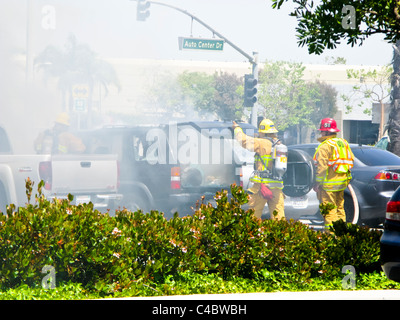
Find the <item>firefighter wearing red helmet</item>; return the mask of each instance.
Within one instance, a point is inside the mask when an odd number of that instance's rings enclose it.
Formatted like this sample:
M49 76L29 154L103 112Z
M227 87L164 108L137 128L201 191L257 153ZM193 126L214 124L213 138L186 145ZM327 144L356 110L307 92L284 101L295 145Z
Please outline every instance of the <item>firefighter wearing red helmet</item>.
M351 179L351 168L353 167L354 157L348 143L345 139L337 137L338 128L335 120L331 118L324 118L321 122L319 130L321 134L317 141L321 142L316 151L313 159L316 166L316 182L313 189L317 192L317 196L321 204L326 204L331 203L335 206L324 216L326 230L330 227L334 221L341 220L346 221L346 217L344 207L344 192Z

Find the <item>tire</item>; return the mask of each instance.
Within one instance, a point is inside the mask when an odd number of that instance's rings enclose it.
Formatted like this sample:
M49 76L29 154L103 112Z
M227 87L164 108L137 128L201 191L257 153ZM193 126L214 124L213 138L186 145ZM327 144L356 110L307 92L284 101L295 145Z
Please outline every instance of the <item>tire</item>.
M126 208L128 211L135 212L139 210L141 210L145 213L149 212L149 207L148 203L137 194L133 194L132 193L128 194L124 194L123 198L123 202L121 203L121 207L120 209Z
M345 195L344 202L344 207L346 215L346 222L348 222L354 224L360 224L359 206L357 197L352 186L349 183L348 188L350 192L350 194L349 195Z

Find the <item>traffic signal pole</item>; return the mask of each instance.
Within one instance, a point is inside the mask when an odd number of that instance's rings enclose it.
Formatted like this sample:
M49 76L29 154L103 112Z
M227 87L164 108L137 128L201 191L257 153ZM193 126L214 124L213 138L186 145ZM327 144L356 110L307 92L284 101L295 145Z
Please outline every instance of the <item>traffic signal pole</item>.
M233 48L241 54L247 58L252 65L252 74L254 79L258 80L258 53L253 51L253 56L251 56L217 31L201 20L197 17L190 13L186 10L173 6L169 4L163 3L157 1L153 1L133 0L139 2L137 3L144 2L159 5L171 8L191 17L191 18L199 23L216 35L222 39ZM251 124L257 127L257 104L256 102L252 108L251 119Z
M257 125L258 119L258 105L257 101L256 101L251 109L251 123L253 126L258 127L258 123ZM252 63L252 72L253 78L257 80L258 83L258 52L253 52L254 58L254 63Z

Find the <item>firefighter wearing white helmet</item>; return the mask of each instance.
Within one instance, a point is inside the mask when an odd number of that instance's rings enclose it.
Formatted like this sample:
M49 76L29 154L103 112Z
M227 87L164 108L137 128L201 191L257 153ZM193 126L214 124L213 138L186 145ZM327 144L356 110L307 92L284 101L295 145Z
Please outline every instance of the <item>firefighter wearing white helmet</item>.
M344 139L336 136L339 131L335 120L331 118L324 118L321 122L319 130L321 135L317 140L322 143L317 148L313 159L316 166L316 182L313 190L317 192L317 196L321 204L326 204L330 203L335 206L324 217L326 229L329 229L333 222L339 220L346 221L346 217L344 207L344 192L351 179L351 169L353 166L354 156L349 146L348 142Z
M285 218L284 211L284 196L282 191L283 187L283 182L282 177L286 170L287 160L287 147L281 144L277 136L278 131L272 121L268 119L263 119L259 125L259 138L254 138L246 135L237 123L233 121L233 125L235 137L243 147L251 151L255 152L255 171L250 179L253 183L252 187L248 189L250 196L249 207L254 209L256 217L261 218L264 207L268 203L269 210L272 218L278 220Z
M83 153L86 148L81 139L77 137L69 131L70 125L70 119L68 113L60 113L57 117L54 124L53 128L40 133L34 143L35 151L40 154L55 154L78 153Z

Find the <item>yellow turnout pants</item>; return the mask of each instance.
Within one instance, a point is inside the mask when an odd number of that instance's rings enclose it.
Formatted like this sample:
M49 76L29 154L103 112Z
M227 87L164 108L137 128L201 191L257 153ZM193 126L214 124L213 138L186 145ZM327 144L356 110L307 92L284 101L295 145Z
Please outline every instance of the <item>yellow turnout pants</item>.
M249 207L255 210L255 216L261 219L262 213L265 206L268 201L268 206L270 214L272 219L280 220L285 218L284 211L284 196L282 190L276 188L271 190L273 197L271 200L267 200L262 196L260 191L253 194L250 194ZM275 211L278 213L275 217L273 213Z
M331 226L333 222L339 220L346 221L346 217L344 207L344 191L336 191L334 192L330 191L326 191L320 188L317 193L317 197L321 204L333 203L335 206L335 208L331 209L328 214L324 218L325 222L325 226Z

